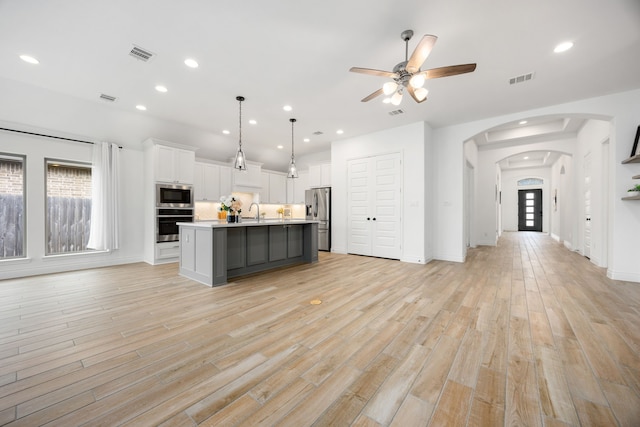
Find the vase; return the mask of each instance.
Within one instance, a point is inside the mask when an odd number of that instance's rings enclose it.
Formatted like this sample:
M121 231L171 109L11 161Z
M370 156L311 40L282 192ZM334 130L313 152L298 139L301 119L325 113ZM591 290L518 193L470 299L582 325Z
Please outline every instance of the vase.
M230 223L235 223L236 221L236 216L234 214L231 214L227 215L227 222Z
M223 210L219 211L218 212L218 219L221 220L226 220L227 218L227 211Z

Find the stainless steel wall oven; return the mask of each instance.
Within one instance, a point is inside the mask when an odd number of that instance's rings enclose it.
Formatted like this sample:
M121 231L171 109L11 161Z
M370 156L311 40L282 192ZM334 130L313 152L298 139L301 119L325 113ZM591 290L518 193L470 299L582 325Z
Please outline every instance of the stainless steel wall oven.
M181 208L158 208L156 214L156 242L170 242L179 240L179 228L177 224L179 222L193 222L193 209Z

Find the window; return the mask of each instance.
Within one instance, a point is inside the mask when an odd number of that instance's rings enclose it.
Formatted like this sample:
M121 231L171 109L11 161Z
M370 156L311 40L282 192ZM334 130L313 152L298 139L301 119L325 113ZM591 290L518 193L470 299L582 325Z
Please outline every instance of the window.
M517 181L517 185L520 186L537 185L541 185L543 184L543 180L538 178L526 178Z
M26 161L25 157L0 153L0 259L4 259L25 257L25 169Z
M46 213L45 217L46 225L46 255L50 255L88 251L87 244L89 238L91 215L91 197L92 193L91 178L91 164L73 163L50 159L46 159Z

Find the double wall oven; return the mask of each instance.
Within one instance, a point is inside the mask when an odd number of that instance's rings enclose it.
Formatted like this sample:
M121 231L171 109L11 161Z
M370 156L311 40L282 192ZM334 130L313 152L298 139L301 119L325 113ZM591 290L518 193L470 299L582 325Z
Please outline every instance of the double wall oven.
M194 212L193 187L189 185L156 184L156 242L170 242L179 240L179 229L177 225L178 222L193 222Z

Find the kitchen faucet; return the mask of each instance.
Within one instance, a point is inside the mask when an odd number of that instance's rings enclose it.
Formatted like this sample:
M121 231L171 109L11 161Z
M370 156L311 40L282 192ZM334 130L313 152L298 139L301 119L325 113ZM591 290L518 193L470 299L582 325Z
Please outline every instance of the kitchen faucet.
M260 215L259 204L255 202L252 202L249 208L249 213L254 204L257 208L256 220L259 221L260 219Z

